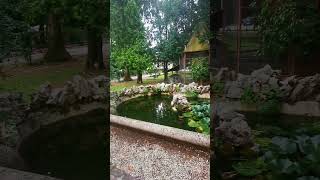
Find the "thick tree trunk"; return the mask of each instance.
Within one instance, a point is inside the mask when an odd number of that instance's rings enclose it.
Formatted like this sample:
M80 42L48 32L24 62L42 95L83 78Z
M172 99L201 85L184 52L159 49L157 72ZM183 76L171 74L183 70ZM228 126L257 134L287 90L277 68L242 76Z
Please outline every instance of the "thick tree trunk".
M165 83L168 82L168 62L166 61L164 61L163 66L164 77L164 81Z
M143 83L142 76L142 72L138 72L137 76L138 74L137 79L137 84L142 84Z
M125 70L124 77L124 81L132 81L132 80L129 69L127 67Z
M94 30L89 28L88 29L87 31L88 35L88 54L86 62L86 68L87 70L91 70L94 69L95 62L97 62L98 56L96 48L96 35Z
M101 34L99 34L97 40L97 59L98 67L100 70L104 70L106 68L103 59L104 61L103 54L103 39Z
M94 29L90 28L88 28L88 55L86 65L87 70L94 69L96 64L97 64L98 68L101 69L105 69L105 66L103 60L103 48L102 35L98 33L98 31Z
M62 32L62 28L61 19L58 15L51 13L50 13L48 17L48 50L45 56L45 60L48 62L58 62L65 61L71 59L72 59L71 55L67 52L64 46L64 41Z
M41 46L41 47L45 47L46 43L45 32L44 24L42 22L39 27L39 39Z

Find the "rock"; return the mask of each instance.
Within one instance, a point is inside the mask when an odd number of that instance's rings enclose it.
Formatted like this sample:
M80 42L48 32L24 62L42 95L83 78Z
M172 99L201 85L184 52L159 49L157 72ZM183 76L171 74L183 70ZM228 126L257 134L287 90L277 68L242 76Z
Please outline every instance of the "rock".
M240 99L242 95L244 90L235 82L231 82L228 86L229 86L227 92L226 96L227 98L236 99Z
M174 74L168 77L168 81L170 84L183 83L183 77L182 79L181 75L177 74Z
M172 106L174 110L176 110L180 112L185 112L189 110L190 110L190 104L187 99L186 97L181 94L175 94L173 97L172 101L171 102L171 106Z
M25 163L21 157L18 153L17 151L12 148L8 147L9 146L0 145L0 166L16 169L23 170L27 169L26 168Z
M279 79L275 78L276 77L271 77L268 82L268 83L272 90L273 89L279 89Z
M225 115L224 116L218 118L220 119L224 119L223 118L225 119L219 123L221 124L215 129L216 136L225 142L237 147L243 147L252 144L252 136L251 129L247 123L245 118L242 114L229 112L227 114L223 113L221 113Z
M214 80L220 82L228 81L232 81L236 80L236 76L237 76L236 72L232 70L228 70L230 69L226 67L224 68L220 68L219 73L218 71L217 75L214 76Z
M257 77L261 75L262 74L266 75L271 76L274 72L271 67L270 65L265 65L263 68L259 69L256 70L251 73L252 78L253 77Z

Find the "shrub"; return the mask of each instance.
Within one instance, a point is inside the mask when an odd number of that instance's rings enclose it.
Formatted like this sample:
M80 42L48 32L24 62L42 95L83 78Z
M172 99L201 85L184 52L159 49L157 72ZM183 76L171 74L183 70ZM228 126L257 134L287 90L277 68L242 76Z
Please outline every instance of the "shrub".
M197 99L199 94L198 92L194 91L187 91L186 93L186 97L194 99Z
M209 80L209 66L208 59L206 58L194 58L193 60L192 58L191 71L191 72L193 80L194 80L201 83Z
M222 96L224 93L224 83L222 82L215 82L212 86L212 88L211 88L214 94L215 95Z
M259 107L258 111L263 114L267 114L272 115L281 113L280 112L281 105L280 98L280 91L275 89L270 89L270 90L264 93L264 95L265 99L264 99Z
M255 104L259 101L259 97L253 92L252 88L246 88L245 87L244 92L241 97L240 99L241 103L247 104L252 105L250 104Z

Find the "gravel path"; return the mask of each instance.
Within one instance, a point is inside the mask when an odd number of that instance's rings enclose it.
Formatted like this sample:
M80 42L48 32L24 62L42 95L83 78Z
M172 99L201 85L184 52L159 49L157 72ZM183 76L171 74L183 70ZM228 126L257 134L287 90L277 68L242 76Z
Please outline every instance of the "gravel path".
M118 127L112 125L111 128L110 146L111 160L110 159L112 165L138 179L151 180L209 180L209 153L196 147L162 139L139 132Z

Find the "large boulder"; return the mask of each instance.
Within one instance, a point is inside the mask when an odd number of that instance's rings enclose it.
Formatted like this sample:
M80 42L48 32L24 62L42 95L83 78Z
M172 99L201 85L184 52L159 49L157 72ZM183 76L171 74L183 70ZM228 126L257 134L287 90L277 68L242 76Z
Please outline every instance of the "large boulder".
M172 102L171 100L171 105L173 109L173 110L181 112L184 112L189 111L191 106L187 99L184 95L180 94L175 94L173 97Z
M218 72L214 77L214 80L219 82L224 81L235 81L237 77L237 75L235 71L231 70L228 69L230 68L225 67L224 68L220 68Z
M284 89L290 92L286 94L290 94L288 98L288 102L295 103L293 102L301 101L312 100L316 100L318 95L320 94L320 74L315 74L317 75L305 77L297 80L293 83L293 86L289 85L285 86L288 88ZM291 82L293 81L292 79Z
M219 138L226 143L233 145L231 146L239 147L243 147L252 144L252 134L251 129L247 123L246 120L245 116L241 114L234 111L224 111L226 112L222 112L218 113L219 125L215 130L216 137Z

